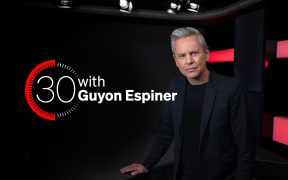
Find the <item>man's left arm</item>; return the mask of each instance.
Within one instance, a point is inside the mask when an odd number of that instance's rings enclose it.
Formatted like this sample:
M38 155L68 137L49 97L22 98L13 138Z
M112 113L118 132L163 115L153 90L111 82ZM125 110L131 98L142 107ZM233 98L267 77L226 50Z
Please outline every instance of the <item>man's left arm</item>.
M255 134L255 130L253 120L249 111L248 98L245 89L238 82L234 90L231 101L231 106L230 104L231 110L231 123L234 140L238 150L237 155L237 163L236 176L236 180L248 180L252 179L254 159L255 157L256 141Z

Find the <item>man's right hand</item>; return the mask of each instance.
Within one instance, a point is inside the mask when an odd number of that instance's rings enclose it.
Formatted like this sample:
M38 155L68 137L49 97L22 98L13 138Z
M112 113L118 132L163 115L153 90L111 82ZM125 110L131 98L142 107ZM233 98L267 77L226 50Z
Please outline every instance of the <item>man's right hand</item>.
M121 170L120 168L120 172L123 174L128 174L132 176L136 176L135 175L148 173L148 169L141 164L134 163L132 164L122 168Z

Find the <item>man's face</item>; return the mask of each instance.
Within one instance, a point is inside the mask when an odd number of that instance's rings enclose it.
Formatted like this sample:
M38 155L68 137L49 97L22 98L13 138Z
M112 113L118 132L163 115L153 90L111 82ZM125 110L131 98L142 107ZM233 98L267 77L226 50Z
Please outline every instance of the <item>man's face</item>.
M174 57L176 64L176 65L181 73L188 79L199 79L206 68L206 62L208 61L209 57L209 50L202 47L196 35L192 35L187 37L181 38L176 40L174 46Z

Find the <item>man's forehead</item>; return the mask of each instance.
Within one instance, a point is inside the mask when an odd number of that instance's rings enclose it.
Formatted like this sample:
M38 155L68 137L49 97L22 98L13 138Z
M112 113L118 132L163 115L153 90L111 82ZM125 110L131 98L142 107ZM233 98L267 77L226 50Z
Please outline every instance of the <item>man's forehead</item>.
M202 49L202 46L200 45L194 45L191 43L192 44L182 45L184 44L176 45L175 47L175 51L178 53L182 53L186 52L185 53L187 52L198 51Z
M176 50L176 52L174 53L178 54L189 53L193 52L197 52L201 50L201 48L192 48L190 49L182 49Z
M193 35L194 36L189 36L177 39L175 42L175 45L179 46L183 46L182 45L184 46L186 45L195 46L199 46L200 44L199 40L198 40L197 36Z
M194 51L199 51L203 48L202 47L196 35L192 35L190 36L189 36L177 39L175 42L175 51L178 51L176 52L174 53L184 53Z

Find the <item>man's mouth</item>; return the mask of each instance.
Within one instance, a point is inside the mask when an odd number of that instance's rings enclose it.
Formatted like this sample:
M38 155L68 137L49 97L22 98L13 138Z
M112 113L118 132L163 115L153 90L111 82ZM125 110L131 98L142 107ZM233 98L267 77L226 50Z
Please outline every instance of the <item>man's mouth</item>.
M186 68L185 70L189 72L193 72L198 68L194 67L190 67L192 68Z

